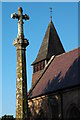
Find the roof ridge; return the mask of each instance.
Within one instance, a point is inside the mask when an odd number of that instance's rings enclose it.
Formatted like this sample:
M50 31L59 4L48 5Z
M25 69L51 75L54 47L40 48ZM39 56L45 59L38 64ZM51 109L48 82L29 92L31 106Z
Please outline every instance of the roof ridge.
M29 89L28 96L29 96L32 91L38 83L39 82L41 78L44 74L52 62L56 56L54 55L53 55L46 65L43 71L40 75L39 77L34 84L30 90Z
M80 47L78 47L69 51L56 56L57 57L59 57L65 54L67 54L78 49L80 49Z
M50 29L48 35L49 33L49 37L48 44L47 53L46 58L48 55L49 48L50 36L50 32L51 30L50 25L52 21L50 21L48 26L49 28ZM47 31L46 30L46 32L47 32Z

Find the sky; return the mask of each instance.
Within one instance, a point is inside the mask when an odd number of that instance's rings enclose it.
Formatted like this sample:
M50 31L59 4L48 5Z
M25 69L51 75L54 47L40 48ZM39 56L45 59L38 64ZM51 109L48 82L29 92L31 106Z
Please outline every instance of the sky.
M2 5L2 115L7 114L14 115L15 117L16 105L16 68L17 60L16 62L17 57L16 53L16 49L13 45L13 42L16 37L17 39L17 20L11 19L11 13L17 12L18 7L21 6L23 9L23 14L28 14L30 18L30 20L28 21L24 21L24 35L29 41L29 45L26 50L27 76L28 90L30 89L32 80L32 72L33 72L31 64L35 59L37 55L43 39L49 23L50 19L50 14L49 9L51 6L53 10L52 15L52 20L59 36L65 50L67 52L74 49L78 47L78 3L74 2L73 3L63 2L45 2L41 3L33 2L21 2L23 3L17 2L3 2ZM0 115L1 117L1 112Z

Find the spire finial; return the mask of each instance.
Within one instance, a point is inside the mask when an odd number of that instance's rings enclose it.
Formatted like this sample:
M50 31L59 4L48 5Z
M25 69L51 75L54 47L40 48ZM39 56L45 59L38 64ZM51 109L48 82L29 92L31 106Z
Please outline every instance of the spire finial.
M50 7L50 21L52 21L52 7Z

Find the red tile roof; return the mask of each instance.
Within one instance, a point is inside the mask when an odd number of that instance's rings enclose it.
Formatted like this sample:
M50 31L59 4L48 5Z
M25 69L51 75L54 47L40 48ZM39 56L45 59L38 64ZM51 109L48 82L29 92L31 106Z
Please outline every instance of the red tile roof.
M59 90L70 87L77 85L79 85L80 83L80 79L79 81L80 75L79 71L80 73L80 48L77 49L73 50L67 53L64 53L55 57L55 58L51 63L48 68L44 73L38 82L35 86L34 88L29 94L30 97L34 97L39 95L44 94L55 91L55 90Z
M40 70L40 71L33 73L32 78L32 87L36 81L39 77L43 70Z

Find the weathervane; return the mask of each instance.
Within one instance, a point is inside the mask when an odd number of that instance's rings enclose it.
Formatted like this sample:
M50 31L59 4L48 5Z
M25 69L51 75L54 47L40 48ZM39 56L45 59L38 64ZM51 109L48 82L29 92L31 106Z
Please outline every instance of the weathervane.
M52 21L52 7L50 7L50 21Z

